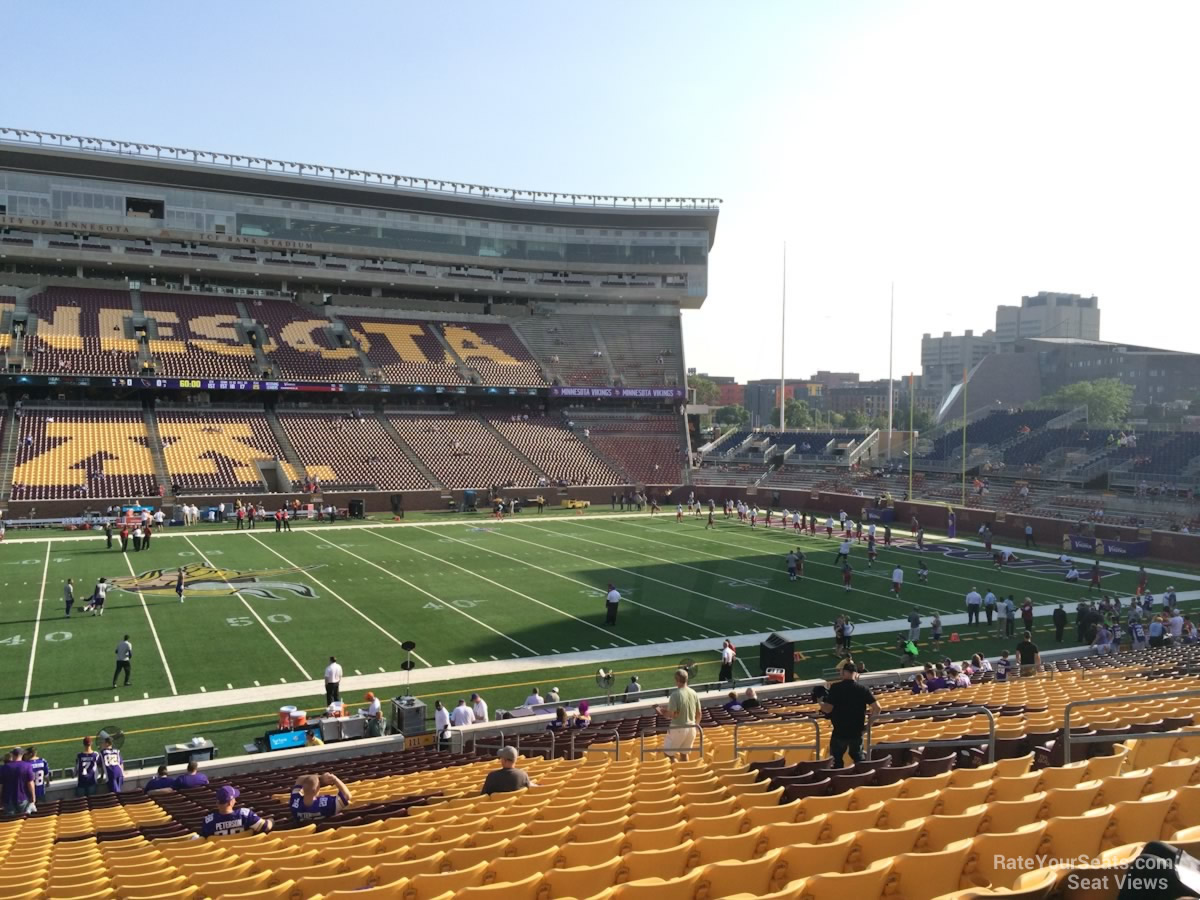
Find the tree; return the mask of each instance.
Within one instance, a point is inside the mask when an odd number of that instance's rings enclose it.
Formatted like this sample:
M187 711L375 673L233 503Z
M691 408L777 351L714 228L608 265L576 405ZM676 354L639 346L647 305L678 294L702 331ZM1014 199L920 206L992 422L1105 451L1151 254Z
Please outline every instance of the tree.
M1116 379L1107 378L1068 384L1041 398L1038 405L1044 408L1069 410L1081 406L1087 406L1090 424L1120 426L1127 417L1134 389Z
M812 413L807 402L793 398L786 398L784 406L784 413L785 423L788 428L809 428L812 423Z
M716 384L706 378L699 376L688 376L688 385L695 390L695 402L699 405L716 406L720 401L720 391Z
M749 422L750 416L749 411L740 405L727 405L717 409L714 414L714 421L720 424L739 425L744 425Z
M919 408L914 410L912 421L912 429L918 432L926 431L933 427L934 423L932 415L925 410Z
M861 410L853 409L845 413L843 417L844 427L850 429L860 429L866 426L867 422L866 416Z

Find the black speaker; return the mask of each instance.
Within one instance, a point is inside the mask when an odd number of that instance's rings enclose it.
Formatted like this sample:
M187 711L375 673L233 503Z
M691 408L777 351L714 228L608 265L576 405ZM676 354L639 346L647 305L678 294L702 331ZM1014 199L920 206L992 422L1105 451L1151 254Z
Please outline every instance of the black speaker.
M359 519L365 518L365 501L361 498L353 498L348 501L348 513L349 517Z
M782 668L785 672L785 676L788 681L794 680L795 675L794 658L794 643L777 634L772 633L759 646L759 674L765 676L767 668Z
M393 514L400 515L403 511L403 494L392 494L390 497L390 503Z

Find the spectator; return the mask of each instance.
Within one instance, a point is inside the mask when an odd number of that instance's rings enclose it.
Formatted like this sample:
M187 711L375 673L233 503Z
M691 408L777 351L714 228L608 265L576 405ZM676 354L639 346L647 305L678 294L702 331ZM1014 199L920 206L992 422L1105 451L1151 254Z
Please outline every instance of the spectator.
M545 697L544 702L548 704L558 703L560 700L559 688L556 686L551 688Z
M559 706L555 712L555 719L547 724L547 729L556 731L561 730L566 730L569 726L568 718L566 708Z
M736 654L735 648L727 638L723 643L721 650L721 661L718 678L719 683L733 682L733 665Z
M209 784L209 778L204 774L198 772L198 763L193 760L187 764L186 773L177 777L175 780L174 786L177 790L204 786Z
M158 767L156 776L146 783L144 790L148 792L163 790L171 790L175 787L176 779L168 775L168 766L162 765Z
M524 701L523 706L530 707L541 705L545 702L541 696L538 687L533 687L531 692Z
M1028 677L1035 674L1040 664L1040 653L1037 647L1031 640L1031 632L1027 630L1023 634L1023 638L1016 648L1021 677Z
M114 748L112 738L106 737L103 742L101 753L101 761L105 776L112 793L120 793L123 786L124 779L123 760L119 750Z
M91 737L84 737L83 742L83 750L77 754L76 763L77 786L75 792L77 797L88 796L96 794L100 755L93 750Z
M924 676L920 673L916 673L910 686L911 692L914 694L926 693L926 689Z
M846 663L842 667L840 681L831 685L825 701L820 706L821 711L829 717L833 727L830 745L830 752L835 766L841 767L844 756L848 753L854 762L862 761L862 742L866 714L877 715L881 709L870 690L856 680L856 673L853 664Z
M217 810L205 816L201 823L200 832L203 837L225 836L249 831L253 833L269 833L273 826L273 819L261 817L247 807L234 808L234 802L240 794L238 789L230 785L223 785L215 791Z
M337 700L340 700L340 682L343 676L343 672L342 668L334 656L330 656L328 665L324 673L326 700L327 705Z
M440 700L436 700L434 707L435 733L439 742L445 742L448 736L448 732L450 725L450 716L448 711L444 707Z
M33 770L35 790L35 802L44 801L46 788L51 779L51 770L48 762L40 757L35 746L24 749L23 760L31 765Z
M381 703L373 692L368 691L364 698L369 706L359 711L367 720L367 737L377 737L382 736L384 729L384 722Z
M574 723L575 728L583 728L588 726L591 722L589 711L590 705L586 699L579 703Z
M1012 666L1008 650L1003 650L994 667L995 675L996 682L1007 682L1009 672Z
M478 693L473 693L470 697L474 722L487 722L489 719L489 712L487 704Z
M1055 630L1055 642L1060 644L1063 642L1064 630L1067 623L1067 615L1061 601L1053 612L1052 617Z
M289 807L293 821L300 823L331 817L341 812L343 808L351 803L351 794L345 784L333 773L325 773L319 776L314 774L301 776L291 790ZM323 795L318 792L322 786L330 786L336 788L336 793Z
M3 810L6 815L22 816L36 810L35 800L36 796L35 778L32 764L22 759L22 752L18 747L10 752L0 771L0 792L3 798Z
M688 685L689 676L685 669L678 669L674 674L675 687L670 693L666 707L657 707L657 713L668 718L668 731L663 743L663 750L673 759L676 753L682 762L688 762L690 751L695 739L695 733L700 711L700 704L697 694Z
M637 675L630 676L630 681L624 690L624 702L632 702L637 699L635 695L641 691L642 687L639 682Z
M504 746L498 751L497 756L500 761L500 768L489 772L484 781L481 792L485 795L515 791L534 786L525 770L514 767L518 757L516 749L511 746Z
M747 710L761 707L761 703L757 698L753 687L746 687L742 701L742 707Z
M742 711L743 707L739 701L735 691L730 691L728 697L728 701L723 706L724 710L731 712L738 711Z
M454 727L461 727L472 724L473 719L473 714L470 708L466 704L466 700L460 698L456 706L450 713L450 724Z
M317 747L324 746L324 742L316 728L312 730L308 731L305 741L305 747Z

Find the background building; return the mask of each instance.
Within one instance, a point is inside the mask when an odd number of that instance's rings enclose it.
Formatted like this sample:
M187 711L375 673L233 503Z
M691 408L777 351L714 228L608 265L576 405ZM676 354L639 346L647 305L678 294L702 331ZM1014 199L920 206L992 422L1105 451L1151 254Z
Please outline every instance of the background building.
M996 352L996 334L992 329L976 336L972 330L967 330L961 335L954 335L945 331L941 337L933 337L927 333L923 335L921 347L922 381L924 388L944 395L962 380L964 368L971 369L990 353Z
M1086 297L1081 295L1042 291L1035 295L1022 297L1020 306L998 306L996 313L995 340L1002 350L1009 350L1017 340L1025 338L1059 338L1098 341L1100 337L1100 313L1096 296Z

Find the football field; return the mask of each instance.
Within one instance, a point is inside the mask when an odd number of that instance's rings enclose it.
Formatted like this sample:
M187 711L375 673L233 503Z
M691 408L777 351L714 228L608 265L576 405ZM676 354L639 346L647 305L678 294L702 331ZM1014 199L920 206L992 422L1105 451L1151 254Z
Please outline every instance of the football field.
M432 516L408 521L297 525L291 533L276 534L272 525L236 532L232 525L166 529L145 551L122 553L94 534L11 536L0 548L0 714L155 699L169 702L165 709L185 709L199 695L320 680L329 656L336 654L347 676L380 674L380 684L396 684L405 641L414 641L417 670L436 668L452 678L537 660L546 668L576 662L588 652L622 659L663 653L662 644L717 649L723 637L816 628L827 634L836 615L847 612L859 626L860 639L894 643L899 624L915 605L924 616L964 612L964 595L973 587L1043 606L1063 601L1072 616L1088 585L1065 583L1055 547L998 571L980 546L931 538L921 555L931 570L928 585L917 581L918 554L905 529L869 568L863 543L852 551L853 589L846 593L835 558L838 541L781 529L750 528L717 515L717 528L706 530L704 516L676 522L674 512L615 515L593 510L584 515L523 513L500 523L483 516ZM1151 567L1150 588L1158 595L1169 583L1188 598L1197 596L1200 575ZM1135 566L1106 563L1102 591L1127 597L1136 589ZM132 684L112 686L115 645L127 633L134 648ZM103 617L84 614L82 608L100 576L113 582ZM798 545L807 556L805 577L790 583L784 568L784 554ZM604 595L612 582L623 595L616 627L605 625ZM78 598L70 619L64 615L63 584L72 577ZM902 598L890 594L891 570L898 562L906 572ZM174 593L179 567L184 569L185 603Z

